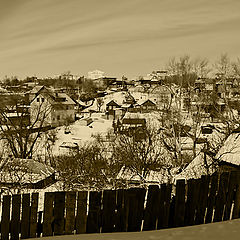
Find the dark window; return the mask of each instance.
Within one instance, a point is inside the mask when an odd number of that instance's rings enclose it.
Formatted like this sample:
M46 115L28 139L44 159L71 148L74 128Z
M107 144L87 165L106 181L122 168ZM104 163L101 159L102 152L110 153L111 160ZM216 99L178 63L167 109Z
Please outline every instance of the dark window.
M41 101L39 100L41 99L37 98L37 102Z
M46 99L42 98L42 102L44 102L44 100Z
M58 115L57 118L57 120L60 120L60 115Z

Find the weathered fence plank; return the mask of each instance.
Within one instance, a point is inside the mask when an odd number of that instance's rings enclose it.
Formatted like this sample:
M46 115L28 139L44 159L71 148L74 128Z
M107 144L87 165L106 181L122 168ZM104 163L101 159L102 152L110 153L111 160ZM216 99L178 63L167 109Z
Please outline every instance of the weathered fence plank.
M86 233L87 219L87 200L88 192L84 191L80 192L78 192L77 203L77 207L76 224L76 233L78 234L82 233Z
M20 217L21 199L21 195L19 194L17 194L12 196L12 207L11 224L11 240L19 239L20 225Z
M236 190L237 182L237 173L236 171L232 171L231 173L230 171L229 182L227 196L225 208L224 213L223 220L229 220L230 218L232 206L233 202L234 194Z
M65 202L65 192L57 192L55 193L54 210L54 235L63 235L64 233L64 220Z
M75 216L76 198L76 192L67 192L66 195L66 217L65 230L65 234L72 234L74 233L75 225Z
M224 206L226 202L226 198L228 185L229 173L227 172L223 172L220 177L218 192L216 199L216 205L214 215L214 220L212 221L217 222L222 221L223 218Z
M54 221L53 212L53 205L55 197L55 193L51 192L46 192L45 195L44 202L44 206L43 223L43 236L52 236L53 234L53 219Z
M98 233L100 232L101 218L101 200L102 192L92 191L91 193L90 191L89 206L89 211L87 219L87 233Z
M183 226L184 226L184 222L185 208L185 180L177 180L176 187L176 200L175 204L174 221L174 226L178 227Z
M197 204L197 201L199 193L199 186L200 182L195 179L189 179L187 183L187 198L185 210L185 214L184 225L186 226L190 226L194 224L195 220L195 216Z
M29 237L30 220L30 194L23 194L22 199L22 213L21 230L21 239L25 239Z
M3 196L2 210L1 225L1 239L6 240L10 239L9 238L10 226L10 210L11 200L11 196L7 195L9 196Z
M160 204L160 190L158 186L156 185L151 185L150 187L149 185L148 191L147 202L145 211L144 216L144 221L143 230L155 230L157 226L156 226L159 213L159 208L162 203L163 205L164 203L164 199Z
M218 175L214 174L210 179L211 183L210 184L210 191L208 199L207 210L205 221L205 223L211 223L213 218L213 212L215 207L216 201L216 194L218 186Z
M235 195L234 202L234 206L233 210L232 219L235 219L240 217L240 171L237 172L236 180L237 184L236 185Z
M116 211L115 213L116 207L116 191L114 190L105 190L103 193L103 206L102 225L102 232L104 233L109 232L113 232L115 231L116 219Z
M202 176L200 180L199 197L196 202L197 203L195 224L203 224L205 219L205 215L207 206L208 195L209 189L210 177L208 176Z
M144 210L144 202L145 198L146 190L142 188L131 188L133 189L128 189L126 192L126 197L128 200L129 211L128 214L128 226L127 231L131 232L134 231L140 231L142 223Z
M125 200L124 198L125 194L125 190L121 189L118 189L117 192L117 198L116 211L117 209L116 216L116 223L115 230L118 232L122 232L127 231L127 221L125 204Z
M37 193L33 193L32 195L30 211L30 224L29 237L34 238L36 237L37 229L37 218L38 204L38 200L39 194Z

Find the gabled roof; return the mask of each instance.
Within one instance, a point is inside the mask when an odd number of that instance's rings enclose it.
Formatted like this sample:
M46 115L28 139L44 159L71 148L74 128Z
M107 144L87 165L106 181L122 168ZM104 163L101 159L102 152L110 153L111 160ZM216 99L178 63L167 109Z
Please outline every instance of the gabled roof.
M156 105L152 100L148 99L146 100L140 100L136 103L139 105L143 105L141 106L146 105L156 106Z
M120 107L120 105L115 102L117 101L112 100L105 105L109 106L113 106Z
M72 99L65 93L56 93L54 89L48 88L44 86L37 86L28 93L32 94L36 94L36 96L32 99L31 103L32 102L36 99L39 94L41 94L48 98L50 103L55 105L57 104L72 105L76 105L76 102Z

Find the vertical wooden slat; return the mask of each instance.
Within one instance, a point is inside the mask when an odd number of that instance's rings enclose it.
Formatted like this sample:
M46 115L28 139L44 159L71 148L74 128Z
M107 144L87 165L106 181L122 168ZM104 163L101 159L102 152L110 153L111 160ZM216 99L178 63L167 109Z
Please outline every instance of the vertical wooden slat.
M116 191L114 190L105 190L103 193L103 206L102 225L102 232L104 233L109 232L113 232L115 231L116 219L116 211L115 213L116 207Z
M64 220L65 202L65 192L56 192L55 194L54 211L54 235L63 235L64 233Z
M176 198L175 207L174 222L176 227L183 226L184 226L184 222L185 206L185 180L177 180L176 189Z
M25 239L29 237L30 220L30 194L23 194L22 199L22 213L21 230L21 239Z
M220 177L219 188L218 187L218 192L216 200L216 206L214 216L214 222L217 222L222 221L223 217L224 206L226 202L226 196L227 192L228 182L229 173L227 172L223 172Z
M128 219L128 229L126 229L130 232L135 231L140 231L143 218L144 206L144 202L145 198L146 190L142 188L131 188L133 189L128 189L126 193L127 194L126 196L128 199L129 208Z
M82 233L86 233L87 219L87 198L88 192L84 191L80 192L78 192L77 203L77 207L76 224L76 233L78 234Z
M43 224L43 236L52 236L53 234L53 219L54 221L53 214L53 205L55 197L55 194L52 192L47 192L45 193L44 202L44 207Z
M164 197L164 216L163 223L162 227L165 228L167 228L169 225L170 207L171 205L172 187L172 184L167 184L166 187L166 191ZM162 189L162 184L161 187Z
M12 240L19 239L20 225L20 217L21 199L21 195L17 194L12 196L12 207L11 224L11 238Z
M67 192L66 195L66 219L65 230L65 234L72 234L74 233L75 223L75 216L76 198L76 192Z
M164 226L164 220L167 222L167 227L168 225L168 220L166 221L165 210L165 204L167 192L167 185L165 184L161 184L159 191L158 198L159 198L158 202L157 223L157 229L162 229ZM166 223L165 226L166 228Z
M236 188L235 192L234 205L232 217L232 219L235 219L240 217L240 171L237 172L236 181Z
M226 203L225 207L223 220L229 220L230 218L231 210L233 202L234 195L235 189L236 191L237 181L237 172L235 171L231 171L233 172L230 172L229 180L228 191L227 196Z
M117 192L117 198L116 211L117 209L116 218L116 224L115 228L116 232L122 232L127 231L127 220L124 202L125 202L124 198L125 192L126 191L122 189L118 189Z
M189 179L187 183L187 198L185 212L185 221L184 219L185 226L188 226L193 225L195 221L195 217L196 209L198 202L199 190L199 186L200 182L195 179Z
M33 193L32 195L30 211L30 232L29 237L34 238L36 237L37 229L37 217L38 205L38 201L39 193Z
M98 233L100 232L101 214L101 200L102 192L92 191L91 193L90 191L89 206L89 211L87 219L87 233Z
M144 221L143 230L156 230L157 219L159 214L160 200L160 190L158 186L156 185L151 185L150 187L149 185L148 191L147 202L144 217Z
M216 198L216 193L218 186L218 175L214 174L210 179L211 180L210 187L210 191L208 199L207 210L206 216L205 223L211 223L212 221L213 215L213 211L215 206Z
M3 197L2 210L1 227L1 239L6 240L6 239L8 240L9 239L10 225L10 212L11 196L7 195L6 195L4 196Z
M40 237L42 232L43 232L43 224L42 223L43 211L39 211L37 215L37 237Z
M196 214L195 224L203 224L205 219L205 214L207 206L208 194L209 189L210 177L208 176L202 176L200 180L199 197L197 205L197 209Z

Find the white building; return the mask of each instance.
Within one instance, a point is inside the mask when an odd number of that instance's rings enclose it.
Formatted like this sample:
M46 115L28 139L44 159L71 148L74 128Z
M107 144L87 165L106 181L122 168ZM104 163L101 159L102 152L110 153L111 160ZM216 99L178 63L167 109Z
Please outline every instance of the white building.
M88 72L88 79L94 79L92 80L101 78L105 77L105 73L99 70L93 70L95 71Z

